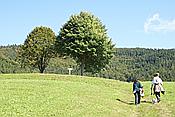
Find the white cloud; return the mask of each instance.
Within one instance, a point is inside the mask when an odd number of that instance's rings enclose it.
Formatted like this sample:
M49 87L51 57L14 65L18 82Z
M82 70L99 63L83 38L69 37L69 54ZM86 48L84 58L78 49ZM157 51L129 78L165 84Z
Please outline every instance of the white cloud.
M152 17L151 17L147 19L147 20L144 24L144 31L147 32L170 32L175 31L175 19L171 20L164 20L160 18L159 13L154 14Z

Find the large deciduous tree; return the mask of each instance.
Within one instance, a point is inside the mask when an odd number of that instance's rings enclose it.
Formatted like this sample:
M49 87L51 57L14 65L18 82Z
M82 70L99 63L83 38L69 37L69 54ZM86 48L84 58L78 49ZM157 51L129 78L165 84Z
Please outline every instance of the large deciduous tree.
M86 12L80 12L80 14L74 15L72 15L68 21L63 26L60 30L59 34L57 38L57 45L59 52L63 53L65 55L70 56L74 59L75 59L78 64L80 64L81 72L82 76L84 71L94 73L98 72L108 64L113 55L113 49L114 45L113 45L111 40L108 36L107 34L107 30L100 20L96 17L90 13Z
M22 59L20 60L24 63L26 63L31 66L39 69L40 73L43 73L48 64L49 60L54 56L54 47L56 39L55 33L53 32L51 28L41 26L39 27L34 28L32 32L27 36L27 38L24 43L21 47L20 54L22 55L20 55Z

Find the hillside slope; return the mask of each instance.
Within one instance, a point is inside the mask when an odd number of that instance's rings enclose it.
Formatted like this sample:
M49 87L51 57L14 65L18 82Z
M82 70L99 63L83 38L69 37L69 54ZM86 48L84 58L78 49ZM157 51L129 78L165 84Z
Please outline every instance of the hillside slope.
M10 117L8 116L16 117L54 117L52 116L59 117L164 117L175 116L174 107L175 109L175 91L174 93L175 86L173 82L169 83L164 83L166 91L166 95L162 96L162 101L158 104L152 104L150 100L154 97L149 95L150 91L150 82L143 82L145 91L145 97L142 101L141 106L134 106L134 97L132 93L132 83L121 82L114 80L75 76L57 75L51 74L0 74L0 117Z

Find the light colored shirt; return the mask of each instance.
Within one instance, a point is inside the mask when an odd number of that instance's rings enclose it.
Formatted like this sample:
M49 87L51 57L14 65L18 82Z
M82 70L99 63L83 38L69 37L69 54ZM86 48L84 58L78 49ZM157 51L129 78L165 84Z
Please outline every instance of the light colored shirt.
M161 79L161 78L158 77L160 76L157 76L153 78L152 84L159 84L163 85L163 83Z

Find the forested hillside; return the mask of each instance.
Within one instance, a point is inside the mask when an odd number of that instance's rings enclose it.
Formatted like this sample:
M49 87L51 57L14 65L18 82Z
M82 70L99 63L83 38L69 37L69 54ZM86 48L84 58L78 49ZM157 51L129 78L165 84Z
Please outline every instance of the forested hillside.
M136 48L117 48L115 55L115 59L112 61L112 65L114 65L110 68L113 69L116 67L116 73L117 72L120 74L125 74L124 78L129 78L136 77L145 80L151 80L152 77L155 72L159 72L161 75L162 79L168 81L175 80L175 49L154 49ZM120 69L120 71L118 70L117 69Z
M112 58L111 62L105 69L101 70L101 72L97 74L86 73L83 75L95 76L113 79L125 81L129 81L133 78L135 77L140 79L141 80L151 80L153 75L155 72L159 72L161 76L164 81L175 81L175 49L155 49L135 48L116 48L114 55L116 55ZM0 73L18 73L35 72L39 72L38 70L30 67L24 66L21 65L18 60L17 56L17 52L18 46L16 45L13 45L9 46L1 46L0 49ZM68 67L73 67L72 74L79 75L80 71L79 67L73 59L69 58L65 58L55 57L50 61L49 65L46 69L45 73L51 73L68 74Z

